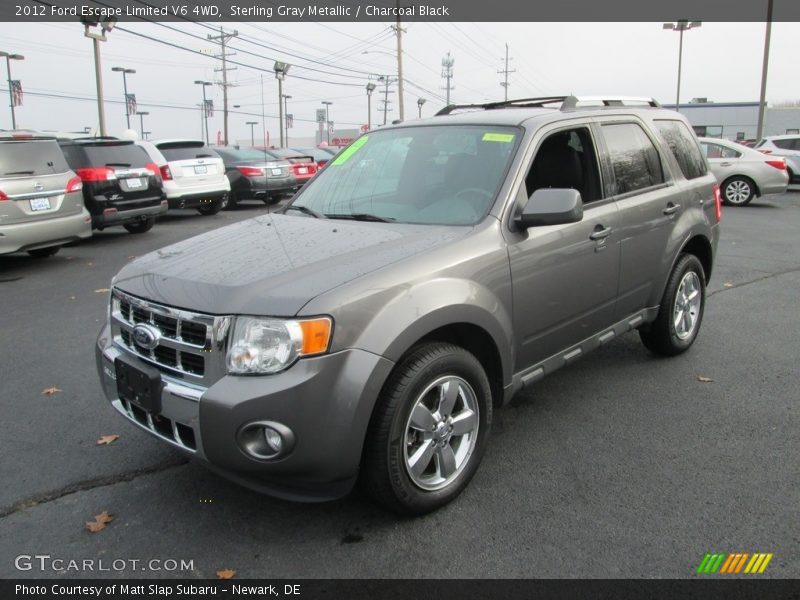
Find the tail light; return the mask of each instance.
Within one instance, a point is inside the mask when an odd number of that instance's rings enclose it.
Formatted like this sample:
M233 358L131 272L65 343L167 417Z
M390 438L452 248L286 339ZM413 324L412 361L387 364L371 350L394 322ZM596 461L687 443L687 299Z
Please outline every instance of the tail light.
M8 200L8 196L1 190L0 191L0 201L4 201Z
M90 167L86 168L76 169L76 173L83 182L94 182L114 180L116 179L116 175L114 169L109 167Z
M168 181L173 179L169 165L163 165L160 169L160 173L161 177L164 181Z
M716 183L713 188L715 207L715 215L716 221L718 224L721 220L722 205L721 194L720 186Z
M161 171L155 163L151 162L145 165L145 168L151 172L153 176L160 177L162 176Z
M765 163L775 168L783 171L787 170L787 166L784 158L779 160L767 160Z
M66 188L66 193L81 191L83 186L82 181L80 177L72 177L68 182Z
M258 167L244 166L238 166L236 170L239 170L242 175L250 177L257 176L261 176L264 174L262 169Z
M291 167L295 175L306 176L314 175L317 171L317 165L314 163L294 163ZM304 173L300 173L300 169L304 169L306 171Z

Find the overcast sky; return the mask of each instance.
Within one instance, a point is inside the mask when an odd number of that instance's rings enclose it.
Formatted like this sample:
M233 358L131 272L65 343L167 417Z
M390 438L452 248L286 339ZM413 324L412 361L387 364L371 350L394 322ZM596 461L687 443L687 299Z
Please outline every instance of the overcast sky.
M448 51L455 60L452 101L462 103L503 99L500 70L506 42L510 49L510 98L560 94L653 96L663 103L674 103L677 73L678 33L662 30L662 23L407 23L404 37L405 119L417 118L417 98L427 98L422 115L430 116L445 103L440 61ZM366 85L369 74L396 74L395 39L388 23L226 23L226 30L237 29L241 36L230 43L237 61L246 64L231 72L230 105L240 104L243 113L230 115L230 140L249 139L250 130L245 121L261 121L261 68L270 72L264 74L266 125L273 142L277 139L277 82L271 72L275 59L293 64L284 86L295 121L289 136L313 137L315 113L322 100L333 101L330 116L338 129L366 124ZM196 107L202 96L195 79L216 80L219 61L114 29L102 49L108 132L119 136L125 127L121 74L110 72L113 65L137 69L128 79L129 91L136 94L141 110L149 111L144 127L158 137L200 137L201 119ZM700 96L717 102L758 101L765 23L706 23L684 35L681 102ZM95 98L95 85L91 43L78 23L0 23L0 50L26 55L24 61L12 61L12 78L21 79L26 92ZM29 93L17 113L18 127L74 131L97 126L97 108L93 101L37 97ZM800 52L800 23L773 24L767 97L771 102L800 99L796 62ZM210 55L216 47L205 39L211 30L196 23L167 23L177 31L151 23L121 23L126 29ZM212 139L222 127L222 90L217 86L207 89L218 111L209 123ZM0 109L0 128L10 128L10 112L5 101ZM373 97L373 123L382 122L378 91ZM397 93L393 94L389 120L397 118Z

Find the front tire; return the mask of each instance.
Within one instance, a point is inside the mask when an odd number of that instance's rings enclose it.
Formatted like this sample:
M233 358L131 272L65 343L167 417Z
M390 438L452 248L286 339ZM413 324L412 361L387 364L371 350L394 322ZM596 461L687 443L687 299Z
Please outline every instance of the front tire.
M374 499L393 511L410 515L424 514L445 505L461 493L477 470L485 448L491 424L492 412L491 390L487 376L479 361L463 348L447 343L434 342L419 346L398 364L384 387L373 414L365 445L361 476L364 487Z
M683 254L677 262L667 284L656 320L646 329L639 329L640 337L645 346L654 353L666 356L673 356L684 352L692 345L698 334L703 317L705 304L706 281L704 269L698 258L690 254Z
M149 217L145 219L137 221L133 223L128 223L123 226L129 232L133 234L139 234L144 233L150 230L154 226L155 222L155 217Z
M745 177L740 177L736 176L725 181L722 188L722 199L725 204L731 206L744 206L750 203L755 196L755 184L749 179Z

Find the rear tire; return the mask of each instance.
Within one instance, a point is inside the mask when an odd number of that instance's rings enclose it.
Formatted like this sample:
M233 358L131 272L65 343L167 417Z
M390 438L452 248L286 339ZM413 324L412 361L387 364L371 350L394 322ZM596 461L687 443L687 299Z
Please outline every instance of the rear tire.
M205 204L198 207L198 211L201 215L206 216L214 215L220 212L223 207L223 202L221 199L213 202L209 204Z
M139 234L144 233L150 230L154 226L155 222L155 217L149 217L144 220L141 220L134 223L128 223L123 226L129 232L133 234Z
M408 515L421 515L445 505L461 493L477 470L487 442L492 418L492 402L489 381L479 361L463 348L448 343L432 342L417 347L399 363L387 381L375 407L365 443L361 474L361 484L375 500L391 510Z
M35 258L46 258L54 255L60 250L60 246L53 246L51 247L42 248L26 251L29 255Z
M239 200L235 193L231 192L228 197L227 205L225 207L226 210L234 210L237 206Z
M704 269L698 258L691 254L683 254L678 260L667 283L656 320L646 329L639 329L640 337L645 346L654 353L665 356L673 356L684 352L692 345L698 334L704 313L706 284Z
M755 196L755 185L753 181L748 178L739 176L734 176L724 182L721 192L723 203L730 206L744 206L750 203Z

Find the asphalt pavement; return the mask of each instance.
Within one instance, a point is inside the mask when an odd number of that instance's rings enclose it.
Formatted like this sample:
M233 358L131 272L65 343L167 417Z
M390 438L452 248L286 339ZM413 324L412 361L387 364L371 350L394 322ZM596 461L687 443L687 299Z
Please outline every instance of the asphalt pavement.
M205 218L192 211L172 211L145 235L110 229L44 260L15 255L0 258L0 577L214 577L218 569L234 569L239 577L307 578L328 577L601 577L692 577L706 552L769 552L775 554L764 576L800 578L800 404L798 398L800 255L800 192L759 199L748 207L724 209L722 235L702 329L692 350L674 359L654 358L632 333L549 377L496 413L488 450L474 480L456 501L433 514L409 520L381 510L360 494L327 504L296 504L265 497L239 487L186 460L119 417L102 397L94 362L94 340L107 311L110 278L130 259L168 244L266 211L260 202ZM61 568L17 570L19 555L44 555L63 560ZM69 561L100 560L125 567L105 572L71 570ZM192 563L186 569L149 571L141 566L151 559ZM114 517L101 532L90 533L84 525L105 510ZM103 435L121 436L108 446L95 443Z

